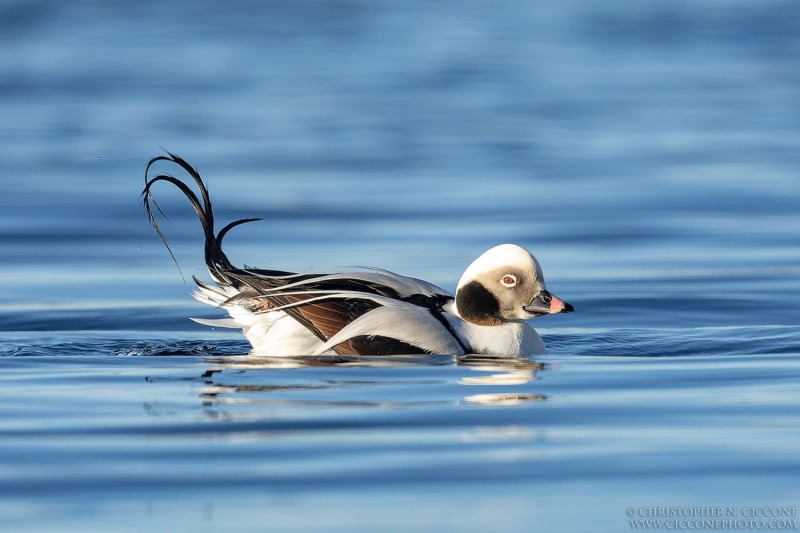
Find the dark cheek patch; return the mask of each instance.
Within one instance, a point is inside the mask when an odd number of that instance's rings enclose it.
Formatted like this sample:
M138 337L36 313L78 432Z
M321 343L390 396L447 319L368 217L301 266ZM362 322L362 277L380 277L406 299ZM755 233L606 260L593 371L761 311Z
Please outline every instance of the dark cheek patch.
M460 289L457 294L456 303L458 311L462 318L470 322L481 325L496 325L502 323L499 304L497 300L483 285L476 281L472 281Z

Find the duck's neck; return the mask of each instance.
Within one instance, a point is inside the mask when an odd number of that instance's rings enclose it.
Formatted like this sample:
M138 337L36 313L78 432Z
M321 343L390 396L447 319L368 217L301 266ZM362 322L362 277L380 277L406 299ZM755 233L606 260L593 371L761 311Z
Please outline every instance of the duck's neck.
M524 322L501 322L495 325L476 324L466 319L461 313L455 300L447 311L454 317L451 321L473 353L513 356L521 356L540 355L546 353L546 348L539 334L528 324Z

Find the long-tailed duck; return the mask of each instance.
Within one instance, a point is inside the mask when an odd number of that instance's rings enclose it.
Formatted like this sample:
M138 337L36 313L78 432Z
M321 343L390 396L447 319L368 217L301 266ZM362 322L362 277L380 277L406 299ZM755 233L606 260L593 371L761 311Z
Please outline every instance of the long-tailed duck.
M322 273L302 273L235 267L221 249L223 238L234 227L257 219L242 219L229 223L217 233L209 193L198 172L182 158L169 154L151 159L145 171L144 202L150 221L164 244L170 249L155 219L152 186L161 181L173 184L186 196L199 217L205 236L205 259L214 285L195 279L198 287L193 296L204 303L223 308L230 314L230 319L196 321L209 325L241 328L257 355L332 355L453 354L477 353L516 356L543 354L546 350L541 337L525 320L548 314L572 312L574 307L547 291L541 266L531 253L517 245L504 244L491 248L471 263L459 280L455 296L428 282L372 267L355 267L351 270ZM176 163L192 178L199 190L199 197L186 182L170 175L150 176L151 166L160 161Z

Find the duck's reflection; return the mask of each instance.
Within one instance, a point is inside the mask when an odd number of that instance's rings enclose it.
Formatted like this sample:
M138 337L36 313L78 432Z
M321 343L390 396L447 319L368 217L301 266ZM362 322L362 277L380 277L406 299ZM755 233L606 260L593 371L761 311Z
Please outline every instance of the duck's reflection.
M517 405L529 402L538 402L548 399L545 395L540 394L520 393L514 394L492 393L481 394L469 395L464 398L464 402L479 404L506 405Z
M547 396L527 390L539 372L546 368L547 364L522 357L500 357L481 355L435 356L349 357L333 356L311 357L279 357L241 356L209 358L214 367L203 374L205 384L200 397L206 407L225 405L266 404L274 406L391 407L430 406L452 404L453 397L442 399L441 391L451 389L455 381L459 394L455 401L464 404L519 405L523 403L544 401ZM301 369L314 367L353 368L411 368L413 371L384 373L336 372L307 374L262 372ZM445 368L463 367L475 375L462 375L455 380L450 371L434 371ZM332 389L349 389L352 393L347 400L338 399L344 395L325 392ZM478 392L472 388L502 387L500 391L482 390ZM511 386L524 389L508 391ZM465 385L469 394L463 394Z
M464 385L487 386L501 386L524 385L536 379L536 374L545 368L545 363L519 357L496 357L481 355L466 355L459 359L460 365L469 367L478 372L489 372L489 375L481 375L462 377L459 382ZM476 404L515 405L527 402L545 401L546 396L542 394L526 392L512 393L507 392L493 393L488 392L468 395L464 398L464 402Z

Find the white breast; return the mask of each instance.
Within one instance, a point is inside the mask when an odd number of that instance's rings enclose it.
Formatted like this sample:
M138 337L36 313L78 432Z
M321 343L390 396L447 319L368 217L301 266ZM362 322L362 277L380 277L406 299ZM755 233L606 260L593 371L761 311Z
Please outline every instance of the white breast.
M457 308L454 302L445 307L447 317L453 327L469 345L472 352L477 353L510 356L522 356L541 355L546 353L545 344L535 329L525 322L508 322L501 325L485 326L470 323L459 318Z

